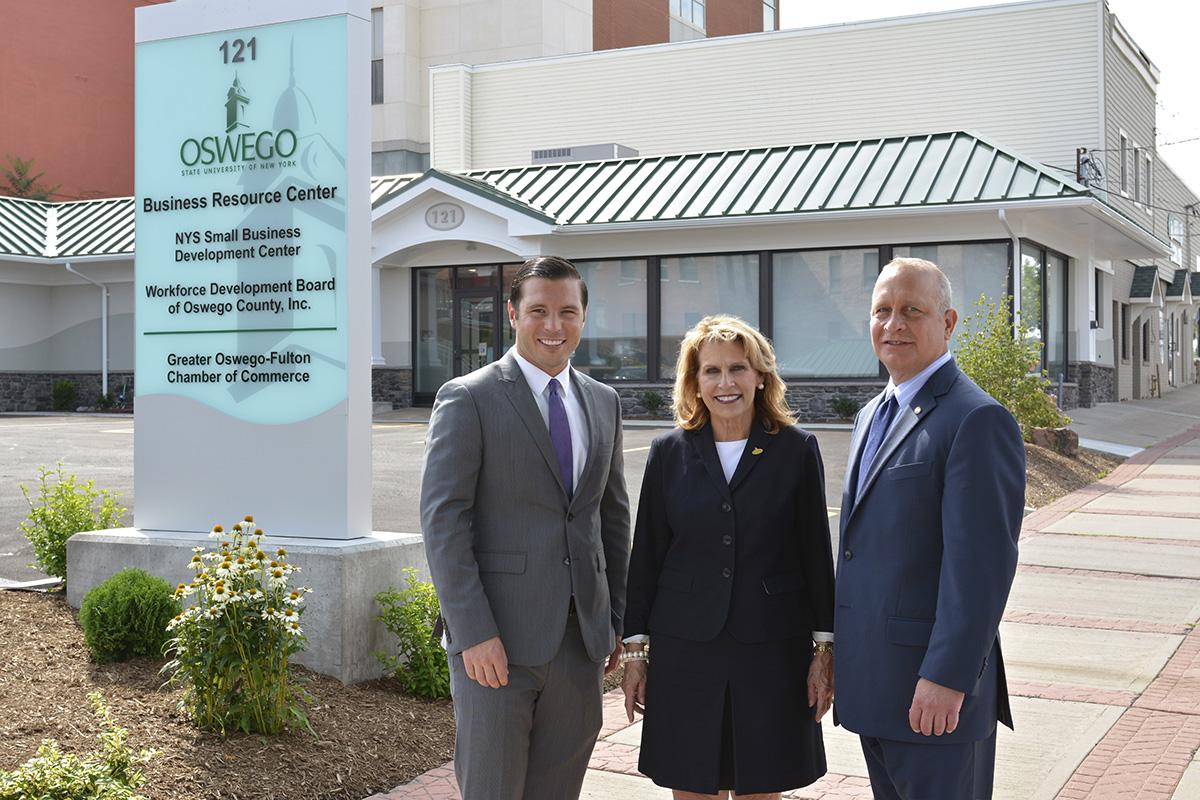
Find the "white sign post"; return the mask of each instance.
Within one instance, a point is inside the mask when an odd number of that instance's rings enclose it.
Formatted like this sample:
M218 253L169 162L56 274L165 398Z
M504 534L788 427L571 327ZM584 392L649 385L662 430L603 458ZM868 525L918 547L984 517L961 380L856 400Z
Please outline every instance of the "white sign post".
M185 0L138 10L136 57L136 320L135 523L139 529L201 532L253 512L273 534L330 539L358 538L370 533L370 354L371 309L368 98L369 8L365 0L255 1Z
M187 566L194 545L211 545L206 532L253 514L273 544L286 545L290 562L302 568L301 581L315 589L303 620L309 645L294 661L347 682L377 677L382 669L373 654L392 645L377 618L376 593L401 583L404 566L425 567L420 535L371 531L370 370L373 307L369 204L369 7L366 0L181 0L136 10L136 329L135 528L79 533L68 542L68 601L77 607L88 589L129 565L177 582L192 579Z

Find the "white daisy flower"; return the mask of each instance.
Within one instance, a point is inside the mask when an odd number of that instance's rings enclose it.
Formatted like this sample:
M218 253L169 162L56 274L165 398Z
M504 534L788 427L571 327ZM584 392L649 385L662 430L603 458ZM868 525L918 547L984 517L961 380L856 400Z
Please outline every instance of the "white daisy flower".
M293 636L298 637L303 635L302 629L298 621L287 624L286 629L289 634Z

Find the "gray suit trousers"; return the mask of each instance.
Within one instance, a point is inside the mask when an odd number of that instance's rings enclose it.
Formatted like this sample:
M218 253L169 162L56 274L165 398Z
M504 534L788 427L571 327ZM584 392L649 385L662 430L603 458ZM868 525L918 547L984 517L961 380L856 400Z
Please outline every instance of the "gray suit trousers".
M603 662L592 661L585 650L577 618L571 615L557 653L549 663L535 667L509 665L509 684L497 689L483 686L467 677L461 653L450 657L451 688L457 724L455 770L463 800L568 800L579 796L588 763L602 724Z

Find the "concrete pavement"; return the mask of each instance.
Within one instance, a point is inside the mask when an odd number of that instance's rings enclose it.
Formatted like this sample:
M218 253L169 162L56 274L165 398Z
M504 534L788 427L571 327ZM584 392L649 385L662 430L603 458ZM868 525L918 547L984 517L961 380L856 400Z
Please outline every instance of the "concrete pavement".
M1076 427L1090 439L1141 450L1104 479L1025 518L1019 567L1002 630L1017 731L1000 728L995 799L1005 800L1198 800L1200 793L1200 545L1200 387L1191 387L1159 400L1076 411ZM605 696L605 722L585 783L583 798L664 799L671 795L636 773L640 723L627 724L618 691ZM841 800L872 797L856 738L827 721L823 725L831 773L813 785L787 794L788 799ZM458 798L450 764L371 800L415 800L419 798Z

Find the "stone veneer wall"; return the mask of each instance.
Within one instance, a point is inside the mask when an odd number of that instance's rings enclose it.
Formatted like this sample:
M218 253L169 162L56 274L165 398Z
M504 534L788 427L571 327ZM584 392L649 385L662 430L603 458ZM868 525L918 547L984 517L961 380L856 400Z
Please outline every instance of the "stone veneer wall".
M413 374L411 368L372 367L372 402L390 402L393 408L400 408L411 407L413 402Z
M102 376L100 372L0 372L0 412L52 411L52 385L61 380L68 380L76 386L75 407L93 406L101 394ZM132 372L111 372L109 376L109 389L116 399L124 387L126 407L132 407L134 392L134 378Z
M1115 372L1113 368L1089 362L1080 362L1068 364L1068 379L1078 384L1078 406L1088 408L1103 403L1116 401Z
M93 406L100 394L102 378L100 373L59 372L6 372L0 372L0 412L52 411L52 385L60 380L70 380L76 387L76 407ZM377 367L372 370L372 397L375 402L390 402L396 408L412 406L412 369ZM134 377L132 372L112 372L109 377L109 387L114 397L119 396L124 386L126 398L125 407L132 407L134 398Z
M846 421L834 411L831 404L835 397L845 397L855 402L860 407L881 391L884 385L883 381L833 383L788 381L787 398L789 406L796 412L801 423ZM673 386L666 384L622 384L613 384L621 398L623 416L628 419L633 418L670 419ZM661 403L656 412L651 413L644 404L648 391L660 396Z

